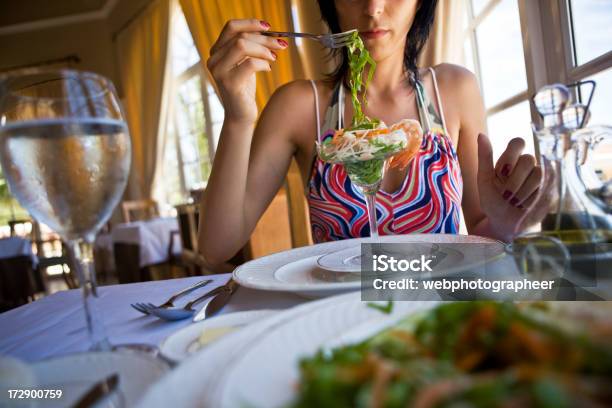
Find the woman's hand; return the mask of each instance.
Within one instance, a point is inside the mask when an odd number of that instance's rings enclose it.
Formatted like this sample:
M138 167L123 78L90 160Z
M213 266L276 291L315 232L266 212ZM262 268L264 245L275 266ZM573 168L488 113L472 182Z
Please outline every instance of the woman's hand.
M271 71L270 63L276 60L275 50L281 50L289 46L284 40L264 36L259 33L268 30L271 26L266 22L254 19L229 20L225 25L215 44L211 48L211 55L207 62L207 66L213 77L220 95L225 111L225 116L233 121L252 124L256 121L258 113L255 97L256 81L255 73L259 71Z
M494 166L492 149L488 136L481 134L478 137L478 171L477 178L481 208L488 218L489 225L508 241L531 225L540 221L547 213L553 183L543 181L544 173L533 155L522 154L525 144L524 139L516 138L510 141L507 147ZM546 180L551 179L548 174Z

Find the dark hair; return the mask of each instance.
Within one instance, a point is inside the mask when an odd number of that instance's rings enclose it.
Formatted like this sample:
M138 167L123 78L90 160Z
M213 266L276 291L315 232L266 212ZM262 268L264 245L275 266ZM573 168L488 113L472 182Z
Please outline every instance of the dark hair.
M404 52L404 68L409 75L409 81L413 86L418 78L418 73L417 60L428 38L434 19L438 0L419 0L417 11L414 18L413 23L407 35L406 46ZM329 27L332 33L341 33L336 8L333 0L318 0L319 6L323 20ZM328 75L329 79L335 82L342 80L346 80L346 74L348 70L348 57L346 48L331 50L331 57L338 57L340 62L336 69Z

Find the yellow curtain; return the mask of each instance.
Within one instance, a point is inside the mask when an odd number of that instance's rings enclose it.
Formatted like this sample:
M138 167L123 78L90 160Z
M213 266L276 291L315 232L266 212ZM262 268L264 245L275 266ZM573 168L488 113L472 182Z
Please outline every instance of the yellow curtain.
M226 21L231 19L248 18L257 18L266 21L272 25L272 30L281 31L291 31L293 27L291 17L290 0L180 0L180 4L202 60L206 61L210 54L210 49L219 35ZM264 107L271 94L281 85L295 79L302 77L303 73L296 48L292 43L286 51L277 53L279 57L276 63L272 64L272 71L268 73L259 73L256 94L257 103L260 110Z
M315 79L322 79L335 68L337 62L329 58L329 50L317 42L313 41L303 41L300 50L305 73L308 78ZM319 7L315 0L292 0L295 7L297 7L301 28L304 32L313 33L324 33L328 32L328 27L322 20Z
M243 18L255 18L267 21L274 31L294 31L291 15L291 0L180 0L180 4L200 55L204 62L209 56L211 47L215 42L227 20ZM277 53L279 58L272 66L272 72L258 73L256 95L257 105L261 111L274 91L281 85L304 76L299 54L294 42L290 42L290 46L287 50ZM292 161L287 180L292 245L296 247L306 245L312 242L310 235L310 229L301 180L298 166ZM251 239L251 243L259 239L267 241L270 237L258 237L257 229Z
M165 125L167 97L165 88L167 71L166 67L169 36L170 14L170 0L154 0L133 22L117 36L117 48L121 82L124 96L123 100L132 142L132 166L126 196L130 199L147 199L152 197L154 180L158 169L161 165L161 158Z
M452 63L461 65L464 64L464 39L465 27L464 27L466 8L466 0L439 0L437 8L434 22L429 39L419 59L419 66L427 67L436 65L443 62Z

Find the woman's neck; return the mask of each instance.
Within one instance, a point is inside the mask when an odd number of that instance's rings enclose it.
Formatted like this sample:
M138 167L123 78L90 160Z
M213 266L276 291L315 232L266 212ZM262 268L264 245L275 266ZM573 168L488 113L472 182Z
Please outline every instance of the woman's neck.
M403 53L399 52L393 54L382 60L378 61L375 70L374 75L368 89L368 94L373 96L378 95L390 95L395 94L403 89L407 89L406 73L404 69L404 62Z

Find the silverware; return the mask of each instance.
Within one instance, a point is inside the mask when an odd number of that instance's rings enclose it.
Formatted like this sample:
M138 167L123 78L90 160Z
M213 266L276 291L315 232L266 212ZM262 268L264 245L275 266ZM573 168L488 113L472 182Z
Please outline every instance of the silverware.
M218 312L227 304L238 285L233 279L230 279L227 284L223 286L223 290L219 293L210 301L197 313L193 319L194 323L203 320L212 316Z
M196 311L192 307L199 303L208 298L212 297L225 290L226 285L218 287L204 294L192 301L191 301L181 308L178 307L150 309L149 312L155 315L160 318L171 321L178 320L182 320L191 317Z
M72 408L87 408L91 407L106 396L112 393L117 389L119 382L119 377L118 373L115 373L94 384L76 403L72 405Z
M349 44L353 34L358 31L354 29L345 32L332 34L319 34L321 35L306 33L287 32L267 31L260 32L264 35L275 37L298 38L304 38L314 40L319 42L324 46L328 48L340 48Z
M150 303L134 303L130 306L142 313L146 314L150 314L151 309L168 308L173 307L176 300L183 296L188 294L197 289L205 286L212 282L211 278L199 282L171 296L167 301L160 305L156 306Z

